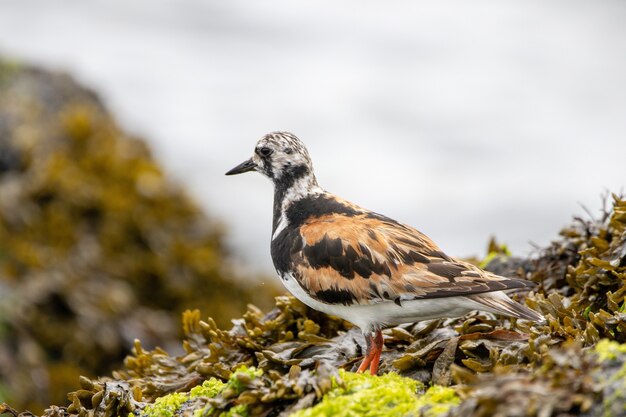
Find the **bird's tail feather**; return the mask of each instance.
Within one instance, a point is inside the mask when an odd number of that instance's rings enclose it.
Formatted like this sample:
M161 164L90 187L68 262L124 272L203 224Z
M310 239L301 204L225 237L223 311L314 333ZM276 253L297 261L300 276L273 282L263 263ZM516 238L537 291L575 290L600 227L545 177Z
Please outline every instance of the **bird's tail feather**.
M485 310L495 313L527 320L539 322L545 322L545 318L539 313L509 298L505 293L499 291L497 292L470 295L467 297L486 307Z

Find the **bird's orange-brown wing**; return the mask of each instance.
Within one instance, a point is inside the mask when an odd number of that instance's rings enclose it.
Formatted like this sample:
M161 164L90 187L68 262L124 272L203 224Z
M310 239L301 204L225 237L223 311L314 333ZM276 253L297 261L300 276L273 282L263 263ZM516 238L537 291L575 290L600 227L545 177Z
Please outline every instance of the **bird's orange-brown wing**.
M310 296L319 301L332 304L370 304L384 302L394 302L398 304L408 300L457 296L528 287L530 283L525 281L496 276L467 263L448 257L426 236L412 228L371 212L363 212L349 216L339 213L333 213L309 219L300 226L299 233L303 243L302 249L292 254L295 277Z

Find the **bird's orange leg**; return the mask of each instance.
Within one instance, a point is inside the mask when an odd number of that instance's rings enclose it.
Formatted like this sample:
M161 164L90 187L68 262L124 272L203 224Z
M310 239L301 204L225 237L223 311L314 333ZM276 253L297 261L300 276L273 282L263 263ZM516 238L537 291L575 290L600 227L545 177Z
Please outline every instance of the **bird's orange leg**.
M373 346L371 358L370 363L370 375L376 375L378 370L380 359L382 352L384 341L382 332L379 328L375 333L373 340Z
M371 333L365 335L366 346L366 350L365 355L357 371L357 373L362 373L367 369L370 364L372 360L372 346L374 342Z

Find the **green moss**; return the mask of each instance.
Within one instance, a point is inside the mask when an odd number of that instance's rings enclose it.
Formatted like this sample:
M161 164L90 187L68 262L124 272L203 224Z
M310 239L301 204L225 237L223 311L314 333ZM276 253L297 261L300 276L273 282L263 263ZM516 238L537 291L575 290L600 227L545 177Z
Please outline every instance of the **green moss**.
M202 385L192 388L190 392L190 398L201 397L205 397L212 398L219 394L227 385L223 382L215 378L211 378L208 380L204 381Z
M180 408L182 404L189 400L189 395L186 393L173 393L156 399L154 404L148 405L141 414L146 417L172 417L176 411Z
M622 362L621 367L613 371L612 375L603 375L603 384L605 385L603 403L603 416L608 417L614 415L616 404L626 404L626 384L625 380L626 376L626 365L623 361L626 354L626 344L621 344L615 341L605 339L601 339L596 345L593 350L597 355L599 362L615 361L619 360Z
M437 416L447 412L450 408L459 404L460 400L453 388L438 386L431 386L423 395L418 398L416 408L420 409L424 416L429 417Z
M333 388L318 405L308 409L301 410L291 415L293 417L350 416L395 416L416 415L435 416L448 411L452 406L457 405L460 401L452 389L434 386L430 388L422 395L418 395L416 391L424 389L424 385L418 381L391 373L379 377L348 372L340 370L340 375L344 383L342 387L335 382Z
M626 354L626 344L620 344L617 342L606 339L601 339L597 344L594 349L600 361L613 360L617 359L620 354Z
M479 267L484 269L488 266L491 261L498 257L508 257L513 256L506 244L498 244L493 237L489 243L487 252L488 252L487 256L480 262Z
M226 412L221 413L219 417L248 417L249 415L249 411L247 405L238 405L233 407Z
M155 403L146 407L142 414L143 417L171 417L188 400L200 397L214 398L228 388L238 395L246 389L245 382L253 380L263 374L262 370L252 367L242 366L232 373L227 384L215 378L211 378L203 382L203 384L192 388L189 393L174 393L166 395L155 400ZM237 405L220 414L221 417L233 417L238 416L247 417L249 413L247 405ZM211 407L209 406L195 410L194 417L198 417L211 414Z
M227 385L238 395L246 389L246 383L254 379L263 375L263 370L252 367L248 367L244 365L238 368L230 377Z
M237 405L231 408L227 411L220 413L218 417L249 417L250 413L247 405L241 404L243 405ZM199 409L194 412L194 417L201 417L211 415L211 406L204 407L206 408Z

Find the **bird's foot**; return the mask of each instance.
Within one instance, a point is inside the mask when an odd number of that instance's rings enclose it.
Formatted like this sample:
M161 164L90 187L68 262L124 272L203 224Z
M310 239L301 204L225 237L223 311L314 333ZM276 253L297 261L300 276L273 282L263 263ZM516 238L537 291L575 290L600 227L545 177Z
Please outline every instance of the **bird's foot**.
M376 330L374 337L370 334L365 336L367 347L366 354L357 371L357 373L362 373L369 368L370 374L376 376L378 369L383 346L383 336L381 330Z

